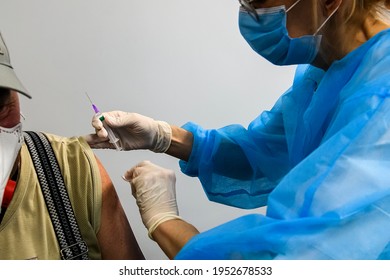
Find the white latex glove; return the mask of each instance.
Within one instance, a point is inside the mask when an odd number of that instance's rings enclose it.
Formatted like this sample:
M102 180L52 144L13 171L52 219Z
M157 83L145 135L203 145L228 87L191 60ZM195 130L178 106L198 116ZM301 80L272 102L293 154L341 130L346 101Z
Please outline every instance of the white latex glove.
M122 149L127 150L147 149L159 153L163 153L170 147L172 132L170 125L168 123L161 121L157 121L151 118L135 113L129 113L120 111L104 112L103 114L105 124L110 127L118 138ZM93 148L107 148L114 149L114 147L109 141L107 132L103 125L102 121L98 118L95 115L92 120L92 126L95 128L96 134L91 134L84 137L92 149Z
M141 216L143 222L148 231L148 236L152 239L152 234L157 227L163 222L174 219L180 219L177 205L175 188L176 178L175 173L171 170L163 168L154 164L149 161L143 161L125 173L123 179L130 182L133 196L135 197Z

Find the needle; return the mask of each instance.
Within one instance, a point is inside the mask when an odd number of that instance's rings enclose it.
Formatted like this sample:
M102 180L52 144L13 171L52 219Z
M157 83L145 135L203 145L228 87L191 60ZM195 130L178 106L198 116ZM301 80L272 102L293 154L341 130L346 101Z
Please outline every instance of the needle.
M86 91L85 93L89 100L95 113L95 116L101 120L103 124L103 126L106 130L108 134L108 136L110 143L112 143L118 151L122 150L119 143L118 142L119 140L115 135L111 128L105 123L103 114L100 111L97 107L92 101Z

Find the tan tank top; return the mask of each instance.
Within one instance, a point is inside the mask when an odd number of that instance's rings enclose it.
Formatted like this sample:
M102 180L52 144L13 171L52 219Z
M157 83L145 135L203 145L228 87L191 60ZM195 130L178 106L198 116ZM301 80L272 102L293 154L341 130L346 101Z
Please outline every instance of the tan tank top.
M21 164L19 172L19 177L13 198L0 225L0 259L60 259L59 246L46 206L32 161L25 143L21 150ZM96 236L100 226L101 200L101 180L98 166L93 153L83 138L67 138L46 134L51 143L62 171L63 176L83 239L88 245L90 259L102 259Z

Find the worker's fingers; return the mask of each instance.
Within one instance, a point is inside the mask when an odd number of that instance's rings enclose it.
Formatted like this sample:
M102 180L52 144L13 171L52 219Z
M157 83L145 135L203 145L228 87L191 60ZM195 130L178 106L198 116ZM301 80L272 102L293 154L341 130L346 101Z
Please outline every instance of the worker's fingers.
M108 138L102 138L95 134L84 135L83 137L89 145L91 148L100 149L114 149L115 147L110 143Z

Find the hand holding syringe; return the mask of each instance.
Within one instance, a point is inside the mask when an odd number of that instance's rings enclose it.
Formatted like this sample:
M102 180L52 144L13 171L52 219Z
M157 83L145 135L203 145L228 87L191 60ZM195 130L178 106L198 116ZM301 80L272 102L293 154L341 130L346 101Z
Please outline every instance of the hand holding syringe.
M86 94L88 98L91 103L93 109L96 115L95 116L101 120L99 121L102 121L103 126L107 132L110 143L112 143L116 149L117 150L119 151L122 150L122 149L119 143L119 140L114 133L110 127L105 123L103 114L100 112L96 105L95 106L87 93Z

